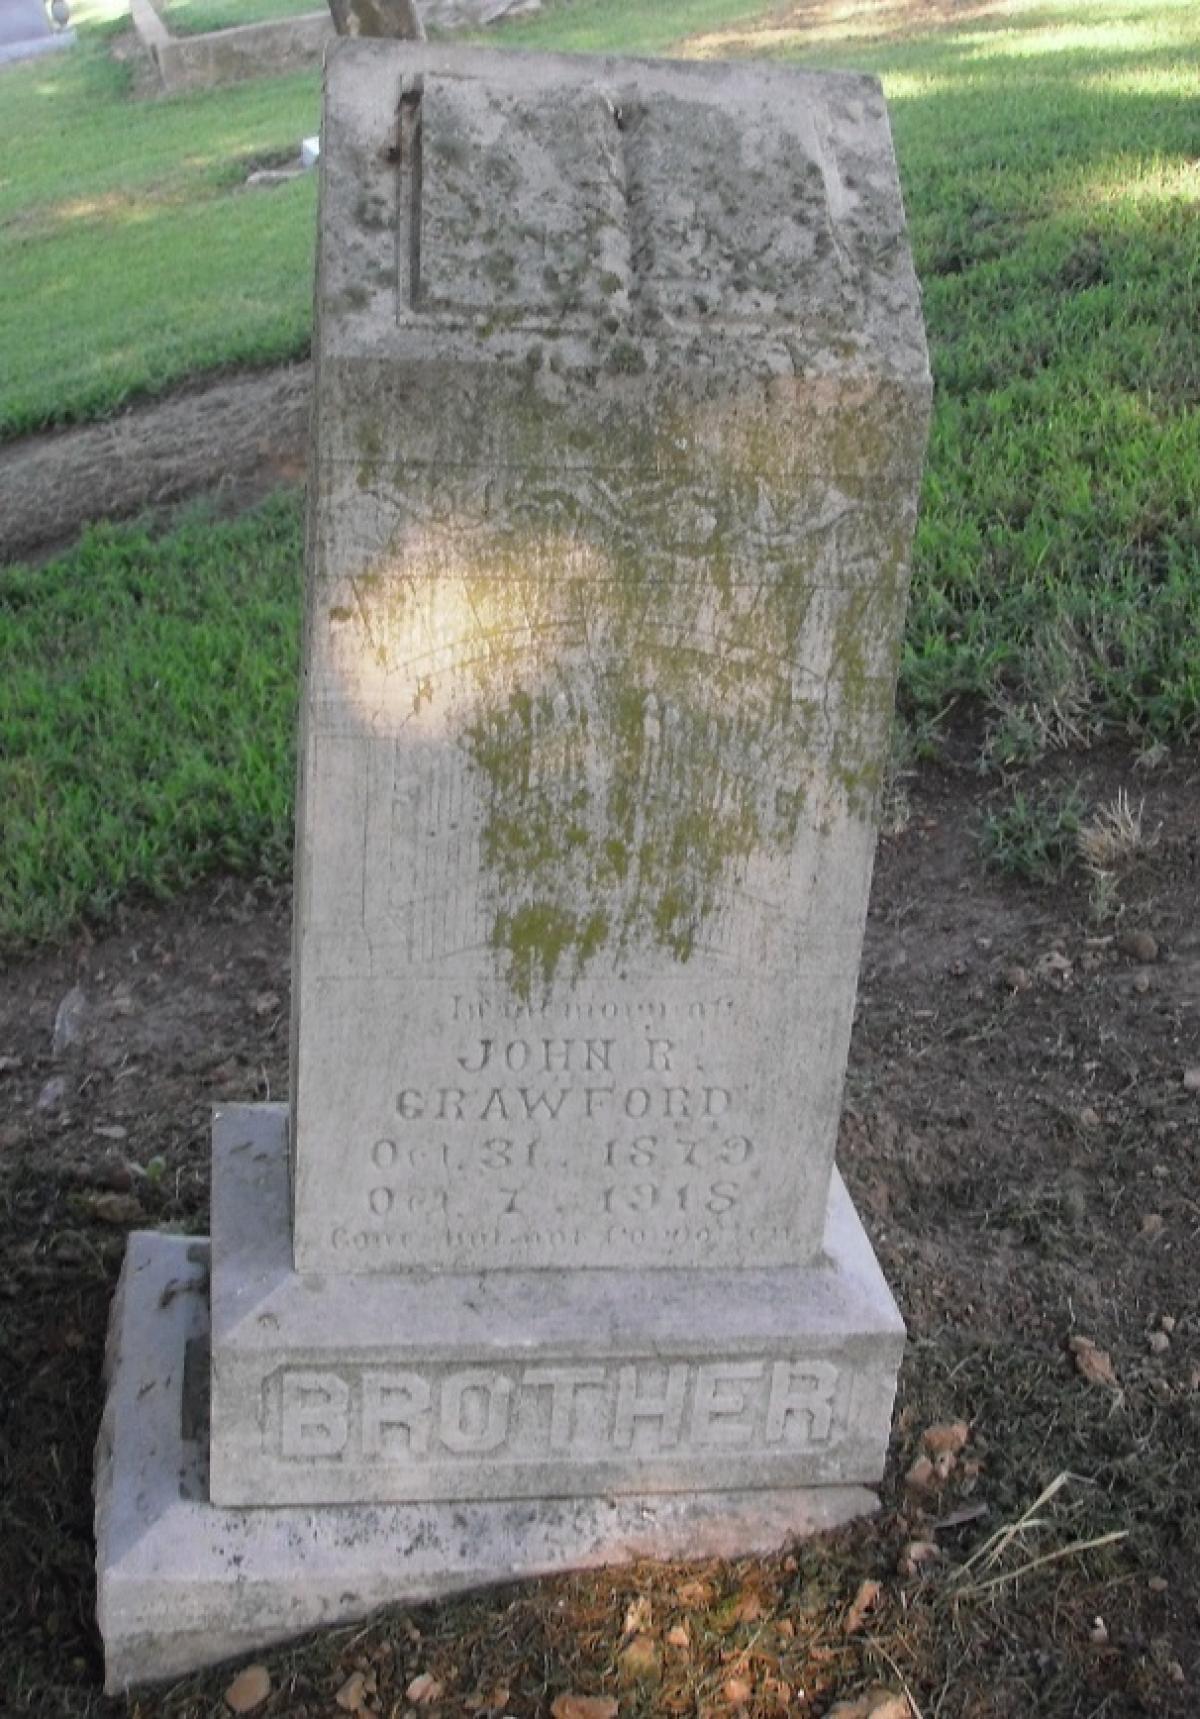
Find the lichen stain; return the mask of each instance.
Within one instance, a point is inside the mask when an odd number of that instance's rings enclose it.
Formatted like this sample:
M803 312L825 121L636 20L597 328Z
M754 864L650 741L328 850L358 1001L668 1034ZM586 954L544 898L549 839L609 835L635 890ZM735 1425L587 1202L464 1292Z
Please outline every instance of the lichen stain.
M480 810L480 858L492 914L491 943L511 988L524 999L602 958L618 968L637 951L657 948L681 963L719 944L723 917L740 896L754 855L786 863L802 826L818 832L873 815L891 706L895 639L906 591L906 536L885 493L877 508L855 493L829 507L829 477L798 471L789 429L757 410L744 414L729 458L711 438L702 448L684 416L654 437L623 436L620 480L579 468L569 475L541 465L542 430L514 412L508 457L521 478L490 478L485 518L475 491L442 481L420 504L421 530L412 527L411 494L393 497L404 526L371 573L352 581L358 616L391 671L405 668L394 640L412 630L415 595L454 616L462 647L444 698L434 681L415 685L413 714L435 703L445 742L463 752ZM379 456L378 438L364 432L357 451L367 460ZM572 445L571 414L559 426L560 447ZM855 447L870 467L886 450Z

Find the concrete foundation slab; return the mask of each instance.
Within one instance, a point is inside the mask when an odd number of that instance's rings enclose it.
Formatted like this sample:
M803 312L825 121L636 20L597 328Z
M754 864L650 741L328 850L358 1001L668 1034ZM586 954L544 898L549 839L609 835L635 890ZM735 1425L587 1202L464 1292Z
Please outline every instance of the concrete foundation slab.
M98 1615L106 1650L106 1689L112 1694L142 1682L177 1676L325 1625L352 1621L387 1603L417 1602L503 1581L645 1558L735 1556L774 1549L791 1538L829 1529L875 1508L875 1495L860 1486L572 1500L228 1509L208 1503L204 1412L208 1327L208 1247L184 1236L133 1234L112 1313L106 1367L108 1394L96 1455Z

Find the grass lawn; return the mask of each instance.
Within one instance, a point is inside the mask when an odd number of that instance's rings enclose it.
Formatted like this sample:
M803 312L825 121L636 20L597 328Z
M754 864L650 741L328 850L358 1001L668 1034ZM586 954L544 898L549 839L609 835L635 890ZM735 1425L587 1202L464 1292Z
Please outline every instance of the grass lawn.
M752 6L741 0L570 0L488 38L515 46L701 55L754 53L879 71L888 93L932 346L938 396L903 670L903 701L917 748L933 748L955 709L977 717L982 764L1010 767L1117 730L1141 747L1194 735L1200 719L1200 221L1200 12L1187 0L1093 0L1090 5L1009 3L968 13L916 5ZM0 785L20 811L9 822L3 936L51 936L131 884L170 888L209 863L252 865L286 850L292 686L278 663L279 637L295 626L299 555L295 510L284 504L217 534L251 595L265 577L280 611L257 645L245 633L197 523L153 546L142 533L104 532L101 579L92 541L43 574L9 576L16 599L0 610L11 673L0 717ZM236 190L247 160L288 147L317 117L314 78L273 79L210 95L134 103L105 51L113 26L85 15L80 54L2 77L0 156L0 425L11 430L94 412L212 364L265 361L301 350L307 338L313 216L311 181L256 195ZM113 740L104 764L64 766L73 746L114 718L58 700L62 683L126 675L147 637L104 625L52 629L56 602L104 603L127 560L142 572L162 560L155 648L186 653L199 627L210 651L235 659L223 629L235 628L246 685L275 702L248 749L228 750L228 691L214 675L162 712L157 742L169 776L172 754L220 761L224 792L142 845L135 834L153 814L140 771ZM130 837L116 870L82 855L94 838L96 794ZM172 574L187 557L210 572L189 582ZM62 146L66 115L87 148ZM264 796L264 770L284 791Z
M136 527L94 527L74 553L42 569L0 568L0 801L0 937L32 942L59 934L82 915L98 921L126 891L174 892L213 868L276 872L291 858L291 764L298 640L297 578L302 537L299 509L286 497L229 524L198 513L158 540Z
M304 353L310 336L315 185L312 176L267 191L242 189L250 165L296 155L301 137L317 129L319 100L316 70L167 99L132 99L130 69L111 58L112 44L125 25L109 15L118 0L80 0L76 49L0 73L0 438L56 423L107 415L131 396L157 391L198 371L234 364L266 364Z
M168 29L175 35L192 34L294 16L323 9L315 0L166 0L161 9Z

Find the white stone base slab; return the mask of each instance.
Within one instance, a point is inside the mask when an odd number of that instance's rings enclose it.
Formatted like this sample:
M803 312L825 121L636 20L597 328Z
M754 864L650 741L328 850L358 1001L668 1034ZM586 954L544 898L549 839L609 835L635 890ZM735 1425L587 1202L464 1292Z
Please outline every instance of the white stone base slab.
M883 1473L905 1329L840 1177L833 1177L821 1257L815 1265L735 1269L555 1269L359 1276L296 1272L291 1264L285 1106L245 1105L219 1110L214 1120L211 1493L222 1505L389 1502L438 1499L570 1497L875 1484Z
M414 1603L501 1581L646 1558L735 1556L774 1549L792 1538L832 1528L876 1508L875 1495L861 1486L569 1500L224 1509L207 1502L204 1381L208 1334L208 1246L185 1237L138 1233L131 1237L111 1320L106 1365L108 1395L96 1453L98 1616L106 1652L106 1689L113 1694L139 1683L173 1677L326 1625L353 1621L390 1602Z

